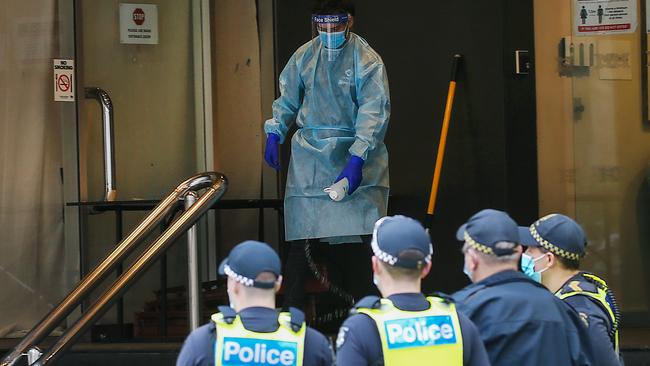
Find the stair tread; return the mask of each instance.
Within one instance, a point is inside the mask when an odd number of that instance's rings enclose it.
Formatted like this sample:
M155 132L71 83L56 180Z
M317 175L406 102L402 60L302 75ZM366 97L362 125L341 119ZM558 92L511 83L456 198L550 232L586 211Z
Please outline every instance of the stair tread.
M71 351L74 352L166 352L178 352L182 346L182 342L134 342L90 343L86 342L73 345ZM15 346L21 340L17 338L0 338L0 354L7 352ZM46 348L53 344L57 338L55 337L49 337L41 344Z

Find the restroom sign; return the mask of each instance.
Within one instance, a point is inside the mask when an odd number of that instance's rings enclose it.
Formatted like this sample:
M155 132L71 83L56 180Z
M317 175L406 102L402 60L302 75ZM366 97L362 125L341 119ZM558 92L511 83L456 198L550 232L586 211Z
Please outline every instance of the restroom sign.
M74 86L74 60L64 59L54 59L53 62L54 95L54 101L60 101L73 102L75 101Z
M637 0L574 0L573 18L575 35L593 35L604 34L627 33L635 33L638 23Z
M125 44L158 44L158 18L157 5L149 4L133 4L123 3L119 5L120 21L120 43Z

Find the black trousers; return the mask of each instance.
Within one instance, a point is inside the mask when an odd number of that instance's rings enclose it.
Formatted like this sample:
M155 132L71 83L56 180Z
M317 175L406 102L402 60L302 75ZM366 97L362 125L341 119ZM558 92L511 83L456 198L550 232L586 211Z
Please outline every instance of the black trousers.
M306 279L315 277L309 267L306 255L305 246L309 243L313 260L319 265L319 269L324 267L327 279L330 283L352 296L355 302L368 295L379 295L372 281L372 268L371 263L372 251L370 247L370 236L362 236L363 243L331 244L314 240L308 240L294 241L289 244L290 248L284 268L284 276L285 292L283 308L294 307L304 310L305 302L305 287ZM347 304L345 299L339 296L343 307ZM338 296L334 291L331 296Z

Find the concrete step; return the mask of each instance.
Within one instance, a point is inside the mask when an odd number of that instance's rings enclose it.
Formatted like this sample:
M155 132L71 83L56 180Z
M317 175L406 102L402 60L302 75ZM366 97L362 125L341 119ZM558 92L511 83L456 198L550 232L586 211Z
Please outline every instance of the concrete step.
M131 342L129 343L80 343L75 345L63 355L63 357L54 365L67 366L155 366L174 366L182 344L177 342L173 343L155 343ZM0 354L6 354L18 341L18 339L0 339ZM48 338L43 345L45 347L53 342L54 338Z

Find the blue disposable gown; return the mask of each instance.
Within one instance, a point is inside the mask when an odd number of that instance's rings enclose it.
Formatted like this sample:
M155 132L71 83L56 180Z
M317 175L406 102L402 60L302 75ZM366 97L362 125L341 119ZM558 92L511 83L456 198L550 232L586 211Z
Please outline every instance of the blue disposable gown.
M291 140L291 154L285 194L285 218L286 240L314 239L319 238L334 241L341 237L371 234L375 221L386 215L389 190L388 153L383 141L388 125L390 110L389 91L385 67L381 58L362 37L351 33L348 42L337 52L335 61L328 61L328 50L323 48L318 37L300 47L293 55L280 75L279 82L281 95L273 104L273 118L265 122L265 132L278 134L283 142L291 125L295 122L299 128ZM323 189L333 184L352 154L364 159L363 180L357 191L338 202L331 201Z

